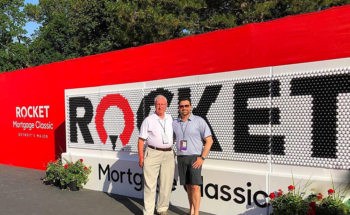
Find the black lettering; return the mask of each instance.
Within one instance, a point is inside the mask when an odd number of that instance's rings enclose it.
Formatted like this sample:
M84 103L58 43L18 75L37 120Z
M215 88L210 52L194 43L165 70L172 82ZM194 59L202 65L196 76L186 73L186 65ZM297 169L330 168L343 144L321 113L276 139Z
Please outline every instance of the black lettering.
M225 189L229 190L232 188L228 187L230 186L225 185L221 186L220 190L221 192L222 193L228 197L220 196L221 201L222 200L225 201L229 201L231 200L231 196L229 192L228 191L227 193Z
M69 104L70 126L70 141L76 143L78 142L77 137L78 133L77 132L77 123L79 127L83 137L85 143L94 144L91 134L89 130L88 125L91 121L93 117L93 107L91 102L88 98L82 97L72 97L74 98L69 98ZM77 114L77 109L78 107L82 107L85 109L85 113L83 117L78 119Z
M271 136L270 144L271 150L271 154L276 155L285 155L285 149L284 144L285 146L284 138L286 137L282 136L272 135L274 136ZM271 125L279 125L280 123L280 110L277 108L271 108L270 115ZM278 80L276 80L271 82L271 97L279 97L280 95L280 81Z
M118 171L114 170L111 172L112 181L113 180L115 182L117 182L119 179L119 175ZM116 174L117 178L116 179L112 176L115 174ZM122 182L122 179L121 180Z
M337 158L337 142L337 96L341 93L350 93L350 74L338 74L334 75L313 77L301 78L294 78L291 82L291 96L311 95L313 99L312 102L313 106L312 133L312 157L327 158Z
M129 168L127 173L128 177L128 181L130 185L132 185L131 178L130 178L132 174L130 171L130 168Z
M203 189L204 179L202 175L201 177L203 184L200 185L201 198L202 196L203 198L204 191L203 193Z
M256 192L255 192L253 196L253 200L256 205L261 208L265 208L267 207L267 203L266 205L265 199L269 196L263 191L258 191ZM264 204L260 204L257 198L257 197L259 194L264 196L265 197L264 200Z
M249 188L247 191L247 195L248 205L251 205L252 201L251 203L251 191ZM251 185L250 181L249 183L248 181L247 186L250 187Z
M239 187L238 187L234 189L234 193L236 196L241 198L241 200L239 200L236 198L232 199L238 204L242 204L245 202L245 198L244 195L243 195L237 192L240 191L243 193L245 190L243 188Z
M110 167L111 166L107 165L105 170L104 171L101 165L102 164L99 164L99 180L101 180L101 170L104 176L105 175L106 175L107 172L108 181L110 181L110 173L109 175L110 171Z
M251 203L251 191L249 188L247 191L247 195L248 205L251 205L252 201Z
M221 147L214 131L208 119L207 120L207 115L209 111L211 106L216 100L221 90L222 86L223 85L213 85L211 86L206 86L204 91L196 108L193 109L192 113L201 117L205 120L208 125L210 129L212 134L213 144L211 148L211 151L222 151L222 147Z
M174 94L168 90L167 90L163 88L158 88L154 91L151 91L148 95L144 96L139 106L137 113L137 127L139 131L144 119L148 116L151 110L151 107L154 106L154 98L158 95L162 95L167 98L168 107L171 104Z
M208 198L213 199L215 198L217 201L218 197L218 185L216 184L209 183L205 188L205 193ZM209 190L209 189L211 186L214 190L214 195L211 195L208 190Z
M138 173L135 173L133 177L134 184L140 187L135 187L133 188L137 191L141 191L142 190L143 182L143 175ZM137 176L138 180L136 178Z
M240 153L263 154L271 154L284 155L284 136L257 135L250 135L249 130L249 125L252 124L266 125L270 124L280 124L279 117L280 119L280 110L277 108L268 108L248 109L248 98L257 98L270 97L270 89L271 91L271 96L279 96L280 87L280 81L257 81L259 82L238 83L234 85L234 148L235 152ZM270 150L270 140L271 142L271 153Z
M118 138L118 135L109 135L110 139L112 143L112 150L115 151L116 146L116 142Z
M180 99L187 98L191 98L191 89L188 87L184 88L178 88L178 99L180 102Z
M127 172L122 171L120 172L121 176L121 183L123 183L123 175Z

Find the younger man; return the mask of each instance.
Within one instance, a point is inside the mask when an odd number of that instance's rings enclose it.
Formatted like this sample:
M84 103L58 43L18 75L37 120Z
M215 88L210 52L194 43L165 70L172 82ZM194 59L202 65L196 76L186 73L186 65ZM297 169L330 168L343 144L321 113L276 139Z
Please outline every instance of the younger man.
M201 171L203 162L208 154L213 143L210 129L204 119L191 113L192 107L190 98L184 98L179 100L179 106L178 106L181 117L173 121L173 129L176 135L178 169L181 185L186 185L190 208L189 214L194 215L199 215L199 210L201 194L199 187L202 183ZM206 143L203 150L203 140Z

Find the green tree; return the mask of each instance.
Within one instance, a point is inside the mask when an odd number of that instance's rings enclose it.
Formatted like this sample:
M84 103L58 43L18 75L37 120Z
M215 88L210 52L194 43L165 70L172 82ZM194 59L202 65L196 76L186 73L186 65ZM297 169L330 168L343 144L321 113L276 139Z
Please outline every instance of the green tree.
M234 27L250 23L261 22L292 15L317 11L340 5L349 4L350 0L40 0L38 5L27 5L25 10L30 20L38 22L42 25L36 33L34 40L29 46L30 56L30 62L32 66L79 57L148 44L193 35Z
M31 20L42 24L33 42L30 46L31 65L38 65L67 59L95 54L153 43L181 37L193 34L190 30L196 25L196 21L191 21L198 19L198 15L192 12L204 7L203 1L153 0L122 0L40 0L39 5L28 5L25 10Z
M28 45L30 41L29 38L25 36L26 32L23 28L26 22L25 13L21 11L21 7L24 7L24 0L0 0L0 72L8 71L25 68L29 66L28 61Z
M29 57L31 66L35 66L60 61L77 57L81 55L75 55L74 46L72 46L72 42L76 36L72 30L73 23L69 23L69 19L71 15L72 9L70 6L70 0L40 0L38 5L27 4L24 10L26 13L29 21L33 21L41 24L38 31L37 29L33 36L33 42L29 46L30 57Z

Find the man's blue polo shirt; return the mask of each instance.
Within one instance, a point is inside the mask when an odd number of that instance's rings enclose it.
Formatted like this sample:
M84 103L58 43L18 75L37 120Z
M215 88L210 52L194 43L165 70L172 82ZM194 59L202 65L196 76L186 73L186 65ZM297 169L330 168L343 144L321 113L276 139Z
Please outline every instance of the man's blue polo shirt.
M201 155L203 148L203 143L204 139L212 135L210 129L208 125L204 119L191 113L189 118L185 123L179 118L173 121L173 129L176 135L176 139L177 155ZM187 151L180 151L180 140L187 140Z

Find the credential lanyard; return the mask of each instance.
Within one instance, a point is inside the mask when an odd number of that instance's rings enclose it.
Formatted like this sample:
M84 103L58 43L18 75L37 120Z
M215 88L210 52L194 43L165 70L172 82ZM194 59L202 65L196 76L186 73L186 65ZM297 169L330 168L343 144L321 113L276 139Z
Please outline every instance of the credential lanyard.
M166 127L166 119L164 119L164 127L158 118L159 125L160 124L164 131L164 134L166 134L165 125Z
M180 125L183 135L183 140L185 140L185 134L187 127L189 123L189 120L187 120L188 122L186 125L185 129L183 129L183 125L186 123L184 122L182 126L181 124L181 120L180 123L181 127Z

